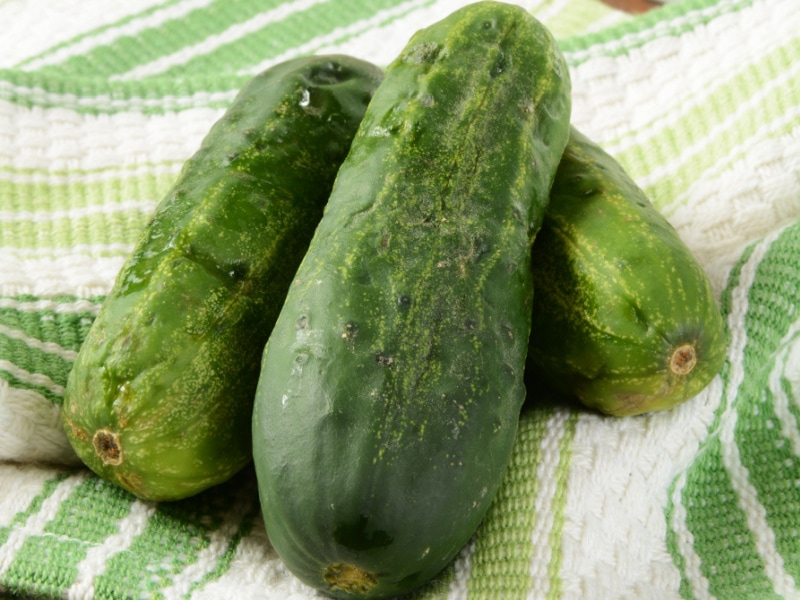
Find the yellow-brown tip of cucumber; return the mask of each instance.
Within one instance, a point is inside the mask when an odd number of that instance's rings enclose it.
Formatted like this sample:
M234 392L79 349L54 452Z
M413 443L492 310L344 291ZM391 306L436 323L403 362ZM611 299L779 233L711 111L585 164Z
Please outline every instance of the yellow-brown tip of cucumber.
M352 594L365 595L369 593L378 583L378 579L376 575L351 564L345 563L334 563L326 567L323 576L326 583L334 590L341 591Z

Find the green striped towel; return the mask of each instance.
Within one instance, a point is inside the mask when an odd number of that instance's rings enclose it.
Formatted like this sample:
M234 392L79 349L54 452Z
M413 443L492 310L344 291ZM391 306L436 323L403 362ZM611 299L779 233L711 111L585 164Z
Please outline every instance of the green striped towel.
M424 598L638 599L711 598L739 600L800 597L800 229L800 4L795 0L682 0L633 18L593 0L528 0L521 2L556 33L571 67L574 91L573 123L617 158L675 226L708 271L730 331L729 360L707 390L671 412L615 420L540 399L525 407L511 465L495 502L478 532L450 566L419 594ZM158 504L139 501L79 466L60 428L59 412L68 371L103 298L146 221L186 160L247 78L270 64L298 54L344 52L386 65L415 31L467 3L461 0L139 0L129 2L4 0L0 10L0 594L52 598L306 599L319 597L287 573L263 532L253 473L249 468L227 483L185 501Z

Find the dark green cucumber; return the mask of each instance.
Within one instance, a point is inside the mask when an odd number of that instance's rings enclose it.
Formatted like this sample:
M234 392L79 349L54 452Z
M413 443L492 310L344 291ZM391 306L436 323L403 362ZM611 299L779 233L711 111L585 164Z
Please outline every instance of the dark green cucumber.
M249 81L205 138L199 151L187 161L172 191L163 199L106 299L78 355L69 378L62 412L68 437L81 459L96 473L149 500L171 500L187 497L229 478L252 458L250 419L262 352L293 276L320 219L334 179L382 73L376 66L344 56L301 57L275 66Z
M568 135L570 110L569 71L550 33L521 7L495 2L477 2L418 32L387 70L337 178L325 212L266 347L254 410L254 456L266 528L271 542L289 569L307 584L339 598L389 597L422 585L448 564L477 528L495 494L507 465L525 393L523 380L532 302L530 248L548 202L551 183Z
M668 409L698 394L721 368L725 356L727 340L724 324L704 270L667 220L655 208L614 158L572 127L569 143L559 166L545 219L532 251L533 276L536 290L529 358L531 376L562 392L576 396L586 405L612 415L623 416Z

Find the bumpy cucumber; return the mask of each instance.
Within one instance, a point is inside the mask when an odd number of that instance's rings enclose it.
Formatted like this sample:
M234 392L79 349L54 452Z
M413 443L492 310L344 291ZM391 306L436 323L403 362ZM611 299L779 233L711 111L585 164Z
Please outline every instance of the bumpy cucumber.
M341 598L387 597L418 587L445 567L477 528L495 494L508 462L524 395L523 377L531 314L530 247L544 215L555 171L568 135L570 110L569 71L550 33L520 6L479 1L416 33L398 58L389 65L340 172L325 212L266 347L254 410L254 457L267 533L288 568L307 584Z
M582 403L608 414L620 416L669 409L699 393L722 367L727 343L725 327L704 270L667 220L657 211L616 160L574 128L557 173L544 223L532 250L535 295L529 357L531 377L540 379L559 391L577 396Z
M96 473L149 500L172 500L186 497L225 480L250 461L252 404L258 379L261 354L293 276L320 219L338 168L343 160L382 72L375 66L342 55L298 58L268 69L247 83L205 138L199 151L187 161L172 191L162 200L128 261L121 270L78 355L69 378L62 412L68 437L81 459Z

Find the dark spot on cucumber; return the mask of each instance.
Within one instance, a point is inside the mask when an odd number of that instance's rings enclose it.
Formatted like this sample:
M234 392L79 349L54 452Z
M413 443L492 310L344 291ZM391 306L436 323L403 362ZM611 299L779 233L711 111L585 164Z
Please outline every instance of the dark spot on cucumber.
M641 327L645 333L651 331L651 326L648 317L638 304L632 302L631 309L635 323ZM627 263L617 264L621 271L627 266L630 273L630 267Z
M400 295L398 298L398 307L401 309L407 309L410 307L411 303L411 298L407 295Z
M393 356L383 352L376 353L376 362L381 365L386 366L390 366L394 365L394 358Z
M440 48L438 44L434 42L423 42L412 47L402 55L402 61L418 64L431 63L435 61L439 54Z
M476 237L473 241L473 246L472 251L470 256L471 260L475 263L479 261L484 255L488 253L489 249L488 243L481 237Z
M490 77L496 77L504 73L507 67L507 60L505 55L501 54L499 58L495 62L492 67L490 71Z
M224 267L229 278L236 282L244 280L248 274L250 269L249 263L243 259L230 262Z
M334 531L334 539L343 546L349 549L360 552L388 546L392 543L393 539L387 532L380 530L370 530L369 526L370 522L368 516L361 514L357 519L350 523L340 523Z
M343 340L347 342L351 342L355 340L358 335L358 327L355 323L349 322L345 325L344 331L341 336Z
M354 273L353 278L354 282L360 285L367 286L372 283L372 277L370 273L365 269L360 269Z
M105 465L117 466L123 463L123 452L119 436L117 433L107 429L101 429L96 431L93 437L93 444L95 452Z
M221 121L230 124L234 124L241 120L242 115L240 110L233 109L229 109L227 113L222 117Z
M306 315L302 315L298 320L295 327L296 330L304 330L307 328L308 324L308 318Z

